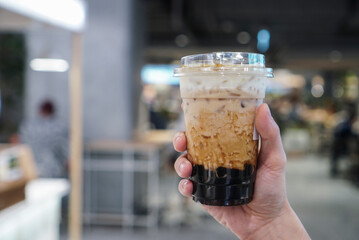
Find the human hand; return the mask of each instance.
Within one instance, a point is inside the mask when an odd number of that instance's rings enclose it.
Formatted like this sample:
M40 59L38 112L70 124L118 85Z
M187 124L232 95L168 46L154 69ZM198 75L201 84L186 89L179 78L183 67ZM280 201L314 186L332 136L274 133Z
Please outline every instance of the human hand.
M272 117L267 104L263 104L257 109L255 124L258 131L261 136L261 149L259 157L255 188L253 200L247 205L224 207L202 205L217 221L229 229L241 239L310 239L303 226L290 206L286 195L285 174L286 156L282 146L279 128ZM179 190L182 195L189 197L191 196L193 188L192 182L188 179L191 175L192 169L192 165L186 157L186 154L182 154L175 162L175 169L178 175L183 178L179 184ZM173 143L174 147L177 151L182 152L186 150L186 138L184 132L179 132L175 137Z

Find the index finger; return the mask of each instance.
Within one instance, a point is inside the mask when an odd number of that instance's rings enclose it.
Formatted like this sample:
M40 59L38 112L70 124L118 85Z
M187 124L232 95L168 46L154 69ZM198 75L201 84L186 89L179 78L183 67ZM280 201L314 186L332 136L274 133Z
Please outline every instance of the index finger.
M173 139L173 145L175 150L179 152L182 152L186 150L186 139L185 132L181 131L183 132L180 132L176 133L176 134Z

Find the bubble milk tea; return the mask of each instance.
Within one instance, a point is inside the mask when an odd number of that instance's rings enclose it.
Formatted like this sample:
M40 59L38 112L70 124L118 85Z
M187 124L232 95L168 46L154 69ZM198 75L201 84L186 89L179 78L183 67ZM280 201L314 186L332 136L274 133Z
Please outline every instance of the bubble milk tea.
M175 69L175 76L180 77L180 89L183 105L187 142L187 158L191 161L193 168L191 179L193 183L193 200L207 205L228 206L247 204L252 200L256 175L256 169L259 150L259 138L254 125L256 109L263 101L267 81L272 75L272 69L265 68L265 60L263 54L233 52L217 52L212 53L186 56L182 58L180 67Z

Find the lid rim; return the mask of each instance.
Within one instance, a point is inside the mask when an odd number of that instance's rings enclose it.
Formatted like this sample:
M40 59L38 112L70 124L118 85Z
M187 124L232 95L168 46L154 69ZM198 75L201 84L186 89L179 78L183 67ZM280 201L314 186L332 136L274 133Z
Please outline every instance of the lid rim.
M265 56L259 53L239 52L213 52L211 53L197 54L185 56L181 58L181 65L190 67L194 65L198 66L199 65L207 65L211 66L216 65L220 65L251 66L260 66L265 67Z
M261 75L269 77L273 77L273 69L271 68L257 67L242 67L222 68L206 67L202 67L184 68L180 67L174 69L174 75L175 77L179 77L188 75L209 74L221 74L221 75L225 74L246 75Z
M235 75L255 75L271 78L272 78L275 76L271 73L257 73L259 72L255 73L252 72L248 73L249 72L245 73L239 73L231 72L228 74ZM190 74L191 75L199 75L204 73L202 72L195 72L193 73L182 73L174 74L174 77L182 77L186 76ZM210 75L213 73L209 73L210 72L206 73L203 74L206 74Z

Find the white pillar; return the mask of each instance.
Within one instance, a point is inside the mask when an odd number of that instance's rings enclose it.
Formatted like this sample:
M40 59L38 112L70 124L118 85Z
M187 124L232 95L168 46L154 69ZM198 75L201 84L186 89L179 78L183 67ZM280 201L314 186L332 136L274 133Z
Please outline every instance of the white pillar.
M142 39L136 34L138 25L136 19L140 19L142 15L137 13L141 10L135 7L137 1L131 0L108 0L104 1L92 0L88 0L88 21L84 36L84 111L84 136L85 140L97 140L104 139L127 140L132 138L132 133L135 123L135 116L137 105L134 100L136 97L135 90L138 85L139 67L140 63L136 60L141 52L138 43Z

